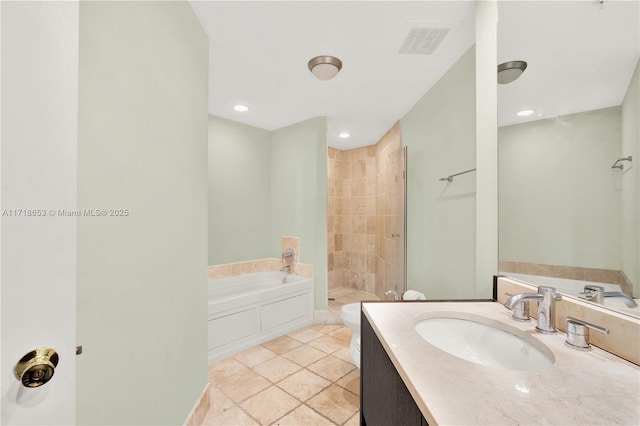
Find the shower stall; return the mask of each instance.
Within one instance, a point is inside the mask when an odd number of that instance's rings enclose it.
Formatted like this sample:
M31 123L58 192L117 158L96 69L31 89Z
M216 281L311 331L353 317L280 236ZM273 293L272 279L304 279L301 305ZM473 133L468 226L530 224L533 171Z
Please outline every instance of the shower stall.
M338 313L344 304L366 300L387 299L385 293L391 291L401 296L406 288L406 147L400 147L399 125L395 124L376 145L347 150L329 148L328 173L328 306L330 313Z

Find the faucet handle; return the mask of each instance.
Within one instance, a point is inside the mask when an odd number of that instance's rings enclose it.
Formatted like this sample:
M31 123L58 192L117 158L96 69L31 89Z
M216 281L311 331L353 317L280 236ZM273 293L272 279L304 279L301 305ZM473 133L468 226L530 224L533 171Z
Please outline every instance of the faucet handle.
M286 261L287 263L291 263L294 259L295 254L292 248L286 248L282 254L282 261Z
M555 287L547 286L538 286L537 289L539 294L542 294L551 293L552 297L556 300L562 300L562 297L560 293L558 293L556 288Z
M605 287L591 284L586 284L583 291L585 300L592 301L596 303L603 304L604 291L606 290L603 288Z
M601 327L573 317L566 317L567 323L567 338L565 342L570 347L581 350L588 350L592 347L589 342L589 329L591 329L606 334L610 333L607 328Z

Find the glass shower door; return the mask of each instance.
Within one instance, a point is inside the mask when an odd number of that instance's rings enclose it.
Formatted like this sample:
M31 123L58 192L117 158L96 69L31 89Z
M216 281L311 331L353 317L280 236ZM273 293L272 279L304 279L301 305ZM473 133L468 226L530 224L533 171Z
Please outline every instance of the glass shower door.
M403 147L393 152L389 156L389 163L392 177L389 187L387 205L387 216L386 221L388 225L387 230L388 234L389 252L387 271L386 287L385 291L390 290L396 291L401 296L406 290L406 183L407 179L406 166L407 147Z

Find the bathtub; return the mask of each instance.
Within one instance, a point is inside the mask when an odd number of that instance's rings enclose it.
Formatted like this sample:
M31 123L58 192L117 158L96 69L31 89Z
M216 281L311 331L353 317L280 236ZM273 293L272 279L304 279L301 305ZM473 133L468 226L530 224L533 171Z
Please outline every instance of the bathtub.
M578 298L583 298L584 286L588 284L604 287L605 291L610 292L622 292L621 287L617 284L594 282L580 280L550 277L508 272L502 272L499 274L536 286L548 286L555 287L557 291L567 296ZM604 306L625 314L640 318L640 301L635 300L638 306L634 308L627 307L621 298L605 298L604 302Z
M290 275L286 275L287 283L282 282L283 273L278 272L262 272L211 280L208 285L208 359L210 363L313 323L313 279Z
M588 281L544 276L506 272L500 272L501 275L509 277L537 286L551 286L556 288L558 292L574 297L579 297L582 293L584 289L584 286L588 284L601 286L605 288L605 291L621 291L621 287L616 284L593 282Z

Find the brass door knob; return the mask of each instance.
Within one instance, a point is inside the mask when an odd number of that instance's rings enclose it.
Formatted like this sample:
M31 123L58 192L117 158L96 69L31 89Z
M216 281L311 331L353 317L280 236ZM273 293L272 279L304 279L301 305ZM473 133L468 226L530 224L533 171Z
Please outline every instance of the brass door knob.
M15 367L15 373L18 379L22 382L23 386L32 388L41 386L48 382L52 377L55 371L59 358L58 354L54 349L41 347L34 350L24 355Z

